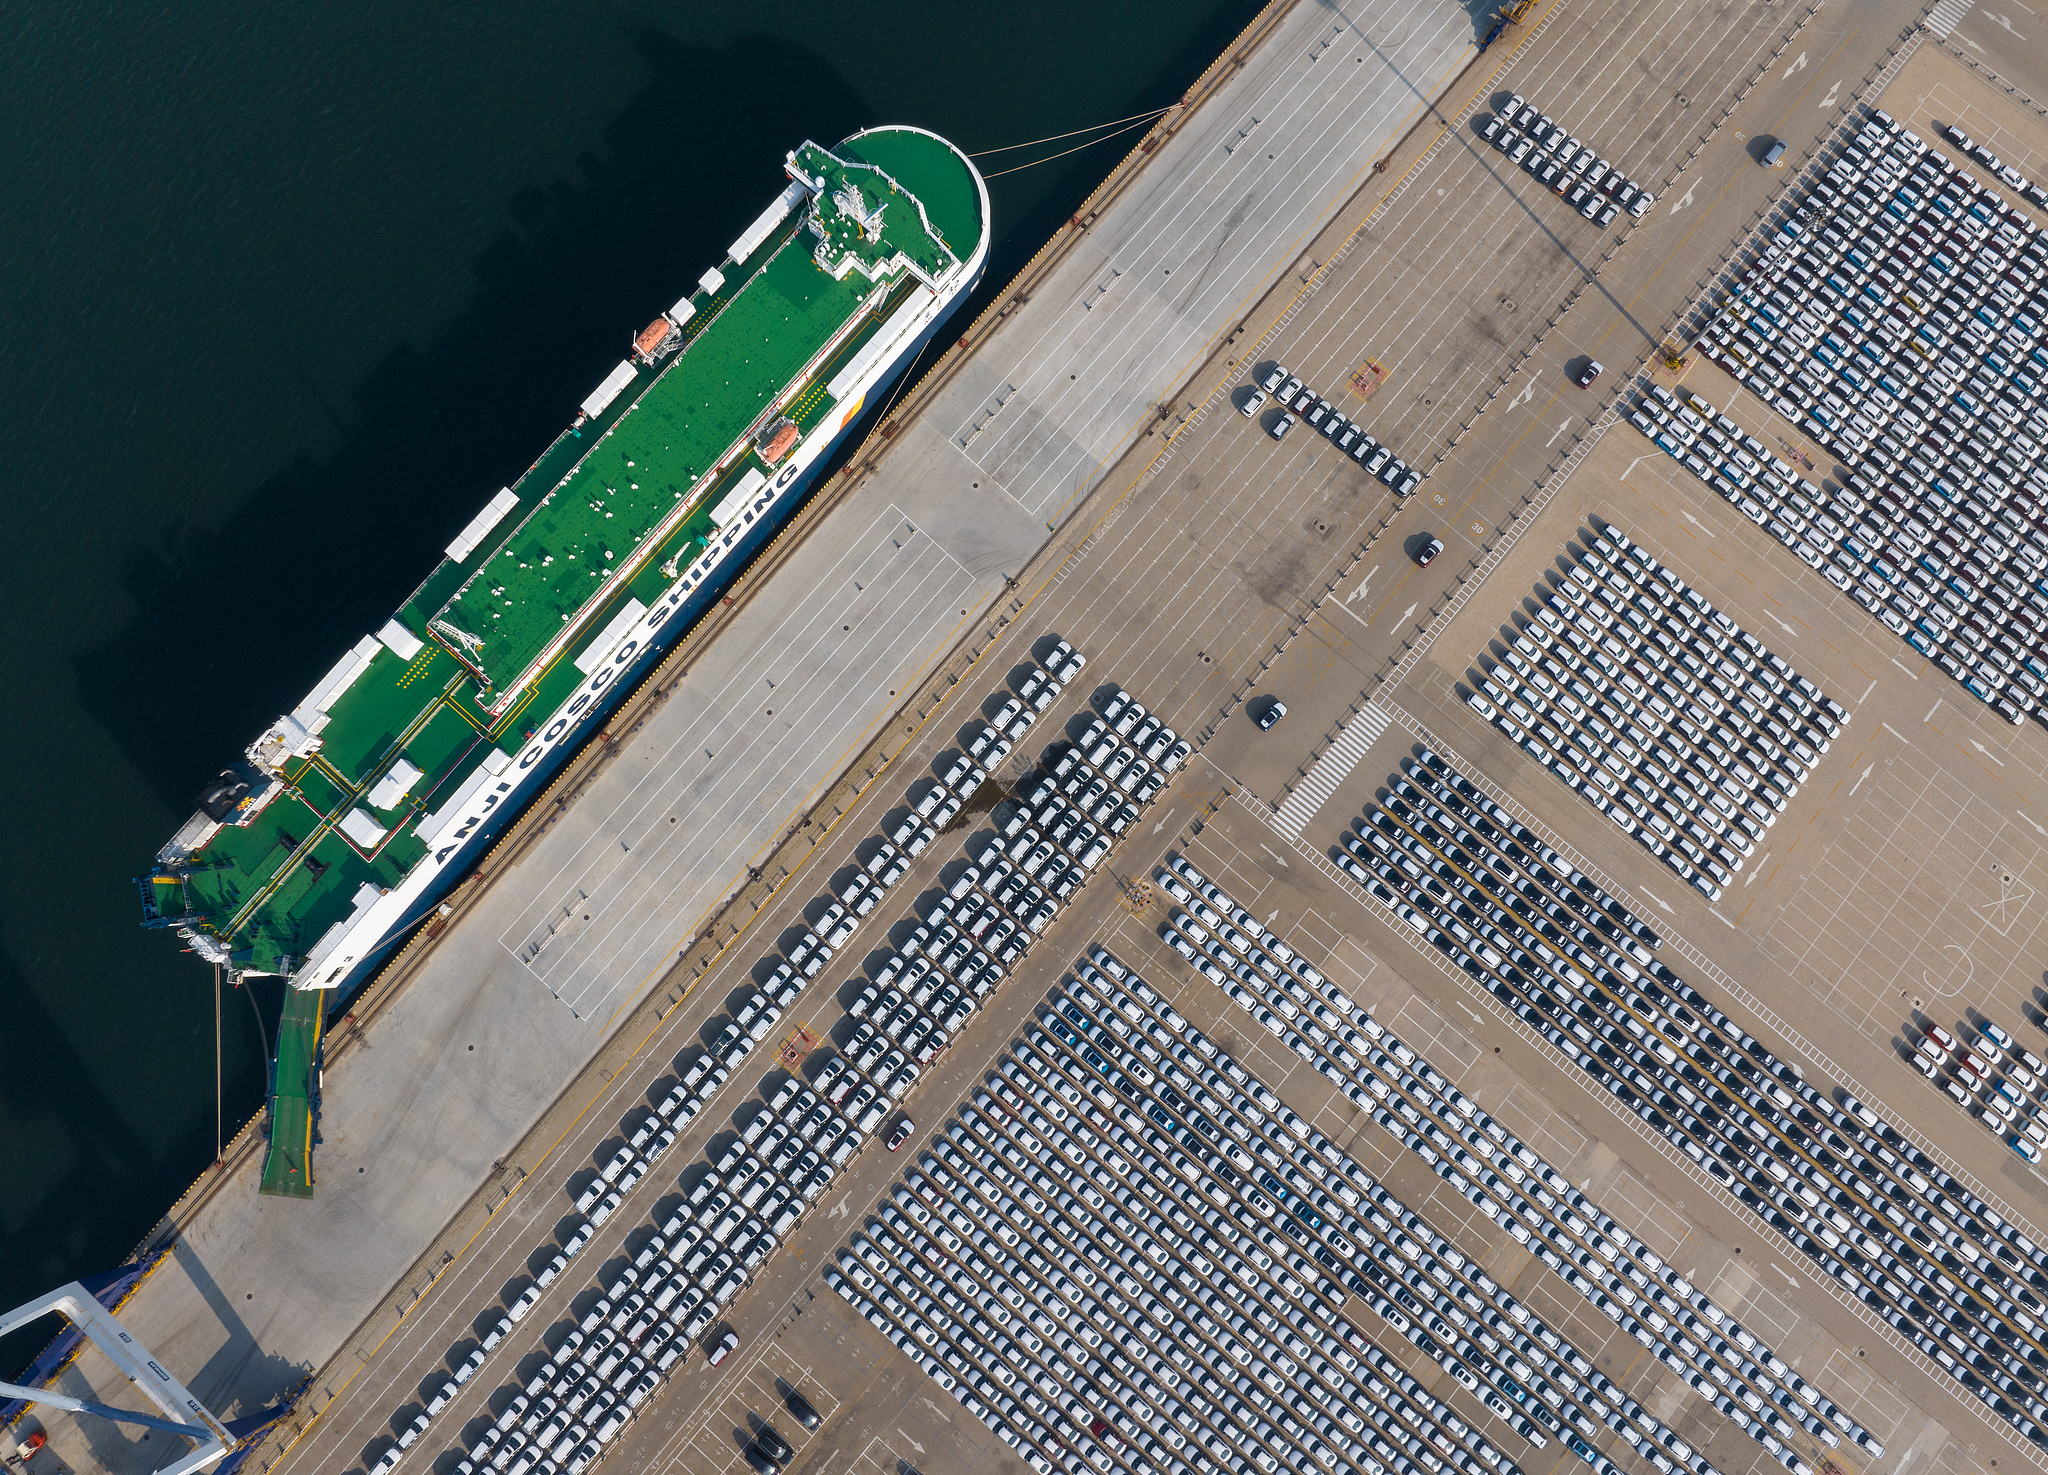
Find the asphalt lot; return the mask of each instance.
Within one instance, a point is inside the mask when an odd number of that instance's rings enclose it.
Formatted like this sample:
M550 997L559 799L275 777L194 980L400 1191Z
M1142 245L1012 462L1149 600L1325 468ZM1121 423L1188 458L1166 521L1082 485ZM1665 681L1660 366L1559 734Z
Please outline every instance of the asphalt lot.
M1612 158L1662 197L1618 248L1472 137L1470 118L1416 142L1388 202L1369 192L1307 251L1314 291L1286 284L1250 315L1255 334L1197 375L1196 413L1109 478L1077 560L1058 547L1025 582L1039 592L960 693L978 701L1037 637L1056 630L1091 656L1087 680L1116 679L1203 748L913 1094L908 1107L926 1131L963 1098L1088 940L1106 938L1199 1026L1268 1056L1268 1083L1584 1349L1606 1373L1731 1473L1767 1458L1629 1339L1559 1295L1553 1276L1393 1146L1318 1076L1245 1034L1236 1010L1157 941L1158 901L1122 889L1178 846L1237 896L1600 1202L1754 1326L1770 1329L1786 1360L1884 1438L1875 1470L1969 1474L2023 1451L1817 1280L1814 1272L1471 986L1397 934L1323 856L1422 733L1487 777L1667 932L1666 958L1760 1036L1907 1121L2023 1222L2041 1223L2047 1186L1902 1064L1895 1043L1916 1009L1952 1028L1974 1006L2018 1032L2041 977L2028 949L2040 921L2048 746L1956 703L1945 679L1625 425L1608 429L1537 512L1517 518L1781 181L1756 169L1743 145L1761 134L1808 140L1839 117L1913 13L1864 6L1845 30L1779 6L1645 6L1559 13L1475 99L1518 91L1594 142L1619 131ZM1717 908L1709 906L1457 703L1452 686L1588 514L1613 520L1853 711L1852 724ZM607 1456L637 1469L738 1469L738 1432L794 1385L829 1415L798 1452L806 1470L1021 1469L1016 1458L821 1285L817 1272L893 1181L901 1161L871 1146L731 1310L742 1352L715 1371L694 1357ZM566 1187L609 1149L626 1110L664 1092L664 1063L707 1026L695 1007L670 1019L537 1176L516 1194L284 1463L343 1469L368 1456L564 1223ZM1417 502L1378 536L1392 499L1304 429L1277 445L1229 408L1249 363L1276 357L1328 395L1368 368L1346 410L1419 466L1445 451ZM902 778L870 795L750 931L765 946L901 798ZM649 1186L601 1231L544 1315L565 1315L596 1264L615 1265L669 1202ZM1894 85L2022 123L1968 71L1929 48ZM1383 721L1287 826L1275 816L1365 698ZM1699 368L1685 381L1774 447L1790 430ZM760 1072L746 1071L676 1145L664 1173L698 1157ZM835 967L789 1017L822 1035L837 1015ZM696 995L714 1005L740 987L761 948L732 956ZM1288 702L1285 726L1261 736L1238 709L1251 689ZM428 1438L476 1418L500 1374L495 1363ZM1447 623L1432 617L1484 557L1486 580ZM1589 352L1609 365L1593 393L1571 387L1566 367ZM1427 571L1413 568L1407 546L1426 529L1451 546ZM913 897L958 847L938 846L896 890ZM1742 101L1690 162L1698 126L1740 92ZM1570 1460L1555 1446L1513 1455L1533 1475ZM932 757L951 744L964 709L925 739Z

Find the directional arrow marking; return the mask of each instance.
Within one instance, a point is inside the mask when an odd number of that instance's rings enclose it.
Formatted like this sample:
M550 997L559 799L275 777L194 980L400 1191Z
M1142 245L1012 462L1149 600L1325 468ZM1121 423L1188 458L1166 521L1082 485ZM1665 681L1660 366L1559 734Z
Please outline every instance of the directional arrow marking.
M1261 843L1260 848L1265 851L1270 855L1284 868L1288 868L1288 863L1284 858L1267 846Z
M1717 536L1691 513L1686 511L1680 511L1685 520L1693 524L1709 537Z
M1397 620L1394 628L1398 628L1400 624L1405 623L1413 614L1418 605L1411 604L1408 608Z
M1783 74L1783 78L1788 78L1808 66L1808 57L1806 52L1802 51L1797 57L1787 68Z
M1849 798L1853 796L1863 781L1869 777L1875 766L1873 762L1864 769L1858 776L1855 783L1851 788Z
M1762 862L1768 857L1769 852L1767 851L1754 857L1754 867L1743 883L1744 890L1756 880L1761 871Z
M1980 742L1970 739L1971 746L2000 766L2005 766L2004 761L2000 759Z
M1348 605L1356 600L1366 592L1374 575L1378 570L1378 564L1370 568L1359 582L1358 586L1345 598L1344 603Z
M1638 887L1642 894L1654 902L1668 913L1673 913L1673 908L1653 893L1648 892L1645 888Z
M1842 84L1838 79L1818 105L1823 108L1828 108L1834 106L1840 94Z

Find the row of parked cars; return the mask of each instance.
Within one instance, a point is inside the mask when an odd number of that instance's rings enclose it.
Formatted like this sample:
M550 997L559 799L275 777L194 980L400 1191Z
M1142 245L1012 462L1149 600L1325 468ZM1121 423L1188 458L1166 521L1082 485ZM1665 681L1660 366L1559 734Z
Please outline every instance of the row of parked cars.
M1301 1014L1293 1012L1307 1001L1295 980L1266 966L1272 954L1239 938L1228 990L1240 1005L1346 1090L1378 1123L1517 1240L1798 1475L1808 1467L1784 1441L1793 1435L1788 1420L1832 1448L1841 1441L1833 1425L1860 1442L1867 1433L1687 1279L1575 1189L1565 1177L1449 1083L1430 1063L1333 988ZM1503 1367L1481 1331L1478 1351L1458 1342L1476 1376L1497 1396L1513 1397L1522 1386L1512 1356ZM1643 1454L1662 1472L1675 1468L1666 1431L1638 1422ZM1464 1338L1475 1332L1457 1305L1444 1305L1427 1314L1454 1323L1439 1336ZM1233 905L1212 884L1206 887L1216 905ZM1280 1027L1266 1004L1297 1023ZM1393 1227L1368 1214L1383 1232Z
M840 1052L817 1077L830 1100L855 1106L872 1097L871 1081L912 1079L945 1048L1005 971L1046 927L1186 758L1189 746L1119 686L1098 689L1099 712L1087 711L1067 725L1074 740L1057 740L992 814L994 829L971 839L966 853L940 870L940 886L927 895L899 945L885 952L847 986L846 1014L854 1023L834 1029ZM963 734L970 768L945 780L955 787L982 783L981 761L1000 763L1029 725L1020 716L1001 729L993 721Z
M450 1475L576 1475L597 1461L631 1415L717 1319L908 1090L931 1053L913 1041L917 1062L895 1050L826 1056L812 1086L772 1072L762 1081L762 1100L736 1114L738 1134L700 1173L683 1175L684 1203L642 1240L635 1260L610 1280L534 1378L500 1390L499 1413L454 1450ZM601 1151L592 1174L573 1197L578 1226L509 1304L500 1318L375 1463L373 1475L388 1475L438 1415L666 1155L683 1131L778 1027L805 988L849 942L908 867L986 778L975 762L956 758L937 779L912 786L906 820L846 883L805 910L809 919L762 968L760 984L732 1005L726 1024L702 1047L678 1055L675 1082L651 1106L622 1122L622 1141ZM1013 743L1086 662L1063 641L1056 641L995 716ZM982 998L1002 975L999 966L973 978L962 998ZM729 1330L707 1348L714 1362L737 1346ZM967 1011L940 1011L944 1030L957 1031ZM778 1463L772 1450L761 1446L748 1459ZM984 744L982 756L992 765L1002 756Z
M1843 1090L1827 1097L1652 955L1656 935L1624 906L1565 862L1469 780L1426 749L1402 779L1419 798L1376 805L1333 857L1396 924L1411 928L1740 1201L1874 1316L1911 1343L2030 1442L2048 1448L2048 1390L2039 1367L2048 1333L2048 1253L1897 1128ZM1844 1431L1870 1449L1868 1432Z
M1570 785L1710 901L1718 897L1847 721L1847 712L1610 523L1601 523L1554 586L1538 585L1539 614L1495 658L1481 656L1486 672L1465 700L1479 714Z
M1418 487L1423 475L1399 459L1390 447L1379 443L1372 435L1291 373L1283 364L1272 363L1240 407L1243 414L1254 418L1272 395L1284 411L1274 420L1270 432L1275 440L1282 439L1301 420L1328 439L1340 451L1399 496L1411 496Z
M1975 141L1956 124L1943 125L1941 131L1949 140L2037 208L2048 209L2048 191L2002 160L1986 146Z
M1995 1022L1983 1020L1975 1024L1966 1045L1936 1023L1920 1026L1915 1047L1909 1053L1911 1061L1929 1081L1939 1084L1965 1111L1979 1120L2027 1162L2039 1163L2048 1147L2048 1124L2041 1117L2048 1104L2048 1067Z
M2040 714L2048 694L2048 519L2048 240L2024 214L1879 110L1868 115L1759 251L1699 339L1701 349L1852 469L1815 491L1763 457L1764 476L1748 477L1734 448L1666 433L1677 416L1664 401L1646 399L1641 420L1666 449L2012 724Z
M676 1321L621 1337L625 1327L593 1323L572 1328L548 1354L545 1364L523 1385L507 1384L498 1415L466 1430L464 1440L446 1452L449 1475L466 1475L487 1468L510 1475L574 1475L592 1464L683 1355L689 1340L678 1334L691 1306L678 1306ZM423 1405L399 1429L396 1438L369 1467L374 1475L389 1475L465 1385L509 1338L639 1181L722 1084L725 1076L703 1071L671 1088L636 1130L628 1159L607 1158L594 1183L602 1191L588 1196L588 1213L560 1243L544 1246L530 1261L547 1257L438 1388L423 1389Z
M1107 951L1096 948L882 1210L852 1241L827 1281L1038 1470L1272 1471L1335 1469L1341 1459L1406 1475L1444 1467L1520 1475L1514 1462L1363 1335L1341 1312L1349 1297L1334 1277L1357 1248L1333 1222L1284 1213L1251 1182L1261 1163L1294 1177L1324 1176L1342 1155Z
M1581 214L1604 229L1623 211L1638 219L1652 206L1655 197L1518 94L1480 124L1480 134Z

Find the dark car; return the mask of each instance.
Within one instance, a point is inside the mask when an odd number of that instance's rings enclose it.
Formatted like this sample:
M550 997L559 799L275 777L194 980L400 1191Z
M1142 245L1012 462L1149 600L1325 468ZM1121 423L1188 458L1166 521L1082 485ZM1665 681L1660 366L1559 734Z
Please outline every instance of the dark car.
M1262 731L1269 731L1285 716L1287 710L1284 704L1276 699L1269 699L1262 709L1255 714L1255 720Z
M801 1426L807 1430L815 1430L821 1422L819 1413L798 1391L792 1389L785 1395L785 1405Z
M1441 540L1430 536L1415 554L1415 560L1418 566L1425 566L1444 550L1444 545Z
M770 1425L764 1424L755 1432L754 1441L771 1459L784 1463L788 1461L793 1451L791 1445Z
M781 1463L772 1457L755 1442L749 1442L742 1452L748 1464L759 1475L781 1475L783 1467Z
M906 1117L900 1120L889 1135L886 1145L891 1152L897 1151L910 1136L914 1130L914 1123Z
M1579 387L1590 387L1603 371L1604 366L1598 360L1590 360L1577 376L1575 381Z

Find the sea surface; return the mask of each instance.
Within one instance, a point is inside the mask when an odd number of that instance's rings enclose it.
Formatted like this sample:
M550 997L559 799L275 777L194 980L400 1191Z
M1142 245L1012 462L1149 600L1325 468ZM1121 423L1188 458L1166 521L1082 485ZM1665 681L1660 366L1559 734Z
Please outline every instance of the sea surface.
M476 508L542 450L643 324L680 294L778 190L785 150L887 121L924 125L975 153L1066 132L1171 104L1256 13L1254 0L1040 0L1032 5L531 1L322 5L15 0L0 10L0 788L0 1307L121 1262L215 1155L216 1115L213 976L167 933L142 930L136 884L208 778L405 598ZM991 181L996 233L983 298L1007 280L1137 138L1133 133ZM222 1094L228 1138L261 1107L281 985L261 979L222 998ZM990 174L1083 140L982 158ZM34 1350L21 1337L0 1346L0 1376Z

